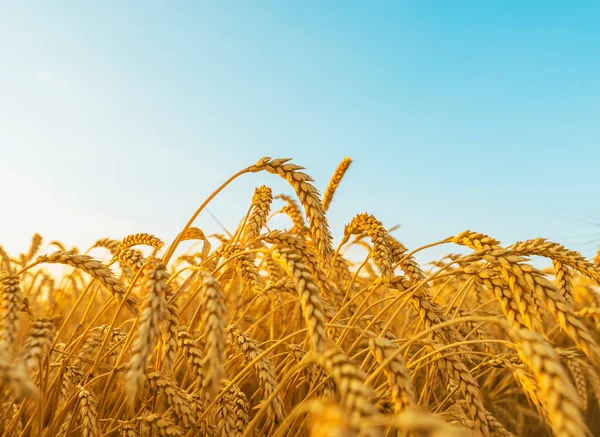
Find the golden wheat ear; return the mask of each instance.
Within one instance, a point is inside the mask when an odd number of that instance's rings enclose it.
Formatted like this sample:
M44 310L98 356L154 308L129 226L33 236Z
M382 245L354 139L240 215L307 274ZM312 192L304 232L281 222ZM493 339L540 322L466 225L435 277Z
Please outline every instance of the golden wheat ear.
M556 435L571 437L590 435L580 411L582 407L580 399L575 388L572 384L557 354L541 335L532 331L524 330L513 331L512 335L518 345L518 352L521 359L530 369L536 378L539 389L539 395L548 413L548 419Z
M133 344L127 372L127 390L130 397L134 398L142 386L146 378L146 372L148 365L148 361L153 351L160 332L160 326L167 313L166 291L167 287L166 282L169 276L163 263L156 258L150 258L144 270L143 285L145 295L138 321L138 329Z
M352 162L351 158L345 157L340 163L333 174L325 191L324 190L323 198L322 202L324 211L327 211L333 199L333 197L343 177L350 166Z
M58 241L49 243L60 251L39 255L42 237L35 233L29 246L13 257L0 247L0 437L83 437L274 436L419 437L556 435L570 437L597 434L600 403L600 319L599 266L558 244L538 237L505 247L492 237L472 230L409 250L372 213L350 214L346 227L336 229L340 242L334 247L326 212L351 161L347 158L338 166L322 199L309 176L287 159L264 158L230 177L202 203L160 259L155 255L164 245L154 234L134 233L121 240L99 239L91 248L111 261L107 264ZM287 230L274 229L271 211L273 194L268 186L257 187L245 215L226 219L241 224L232 235L207 235L193 222L212 200L238 176L261 171L277 175L291 184L296 196L277 195L293 225ZM431 260L429 249L454 243L466 251ZM531 265L529 257L543 257L549 266L541 271Z

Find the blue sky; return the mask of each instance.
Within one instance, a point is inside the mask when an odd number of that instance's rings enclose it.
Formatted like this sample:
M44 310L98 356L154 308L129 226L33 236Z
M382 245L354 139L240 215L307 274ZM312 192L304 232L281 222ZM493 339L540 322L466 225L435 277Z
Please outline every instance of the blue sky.
M289 157L307 168L321 190L344 155L355 159L328 213L335 238L354 214L368 210L389 226L402 224L396 236L411 248L472 228L508 242L544 236L591 255L593 234L600 243L599 169L600 165L600 5L596 2L488 2L470 1L320 2L314 1L150 2L13 2L0 0L0 181L6 195L0 219L0 243L12 251L26 250L32 232L84 246L100 237L146 231L170 240L206 196L231 174L264 156ZM271 175L247 175L228 188L209 209L229 227L234 227L246 211L254 187L266 182L277 192L292 192L283 181ZM197 224L210 231L217 228L211 217L203 214ZM450 247L428 252L424 259L455 250Z

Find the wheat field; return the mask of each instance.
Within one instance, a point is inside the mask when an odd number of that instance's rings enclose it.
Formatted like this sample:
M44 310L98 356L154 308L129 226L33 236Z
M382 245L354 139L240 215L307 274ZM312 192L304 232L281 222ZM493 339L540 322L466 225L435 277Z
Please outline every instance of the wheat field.
M407 248L373 215L358 212L345 226L341 241L333 242L326 214L352 160L343 159L321 194L310 177L288 159L265 158L233 175L202 203L172 243L166 246L158 236L145 233L101 239L84 252L55 241L44 243L53 250L41 254L42 236L35 234L28 250L17 256L0 248L0 433L1 437L32 436L246 436L577 436L600 435L600 347L600 264L543 237L504 245L490 236L468 230L418 248ZM263 171L287 180L290 193L274 194L267 185L256 188L245 215L234 232L208 236L193 223L214 197L235 178ZM443 244L449 254L436 262L419 266L414 254ZM290 227L271 229L273 215L288 215ZM532 267L530 256L546 258L549 267L542 271ZM346 255L348 249L358 247L366 256L358 261ZM175 256L182 241L194 242L187 253Z

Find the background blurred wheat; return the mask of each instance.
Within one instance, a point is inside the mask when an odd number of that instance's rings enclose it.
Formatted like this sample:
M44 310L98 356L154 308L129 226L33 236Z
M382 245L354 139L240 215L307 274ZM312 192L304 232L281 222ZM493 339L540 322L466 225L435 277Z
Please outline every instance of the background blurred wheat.
M0 248L0 434L4 436L243 436L266 435L357 436L540 435L581 436L600 433L600 389L598 336L600 325L600 260L590 261L558 244L539 238L506 246L484 234L468 231L414 250L406 249L373 215L358 213L345 227L342 241L334 246L325 214L351 161L348 157L340 163L322 197L309 176L287 159L264 158L232 176L203 203L162 256L163 241L144 232L117 240L102 238L92 247L102 261L53 241L56 252L38 256L43 237L35 234L30 249L16 258ZM192 223L219 191L242 174L265 171L288 180L296 196L276 195L266 185L257 188L246 216L232 235L206 235ZM466 255L451 254L427 266L419 266L413 253L441 244L466 246L472 251ZM273 208L289 216L292 226L285 231L268 228ZM531 255L549 258L553 267L541 272L527 263ZM357 263L343 255L352 245L366 249L368 257ZM195 249L174 257L179 243L192 239ZM59 276L48 271L49 263L64 266Z

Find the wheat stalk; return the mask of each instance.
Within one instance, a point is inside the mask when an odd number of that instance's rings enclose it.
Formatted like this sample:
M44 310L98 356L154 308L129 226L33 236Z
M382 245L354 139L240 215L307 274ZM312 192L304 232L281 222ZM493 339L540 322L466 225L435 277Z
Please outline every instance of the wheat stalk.
M340 165L321 200L311 178L287 160L266 158L232 176L202 203L161 259L143 254L163 248L161 240L149 234L135 233L120 240L102 239L89 249L104 248L112 253L109 266L56 240L49 244L62 250L35 258L43 239L38 233L16 258L0 248L0 376L0 437L161 436L378 436L540 435L583 436L600 432L600 400L600 295L597 283L600 269L577 253L540 237L506 247L490 236L469 231L409 250L369 212L351 216L335 252L325 214L345 169ZM278 174L291 183L297 196L276 195L293 224L288 231L277 230L270 214L273 195L267 186L256 187L250 208L234 232L207 235L193 222L223 188L242 174L260 171ZM471 248L469 255L450 253L425 265L416 261L430 256L429 249L452 243ZM553 266L540 271L531 266L528 256L545 256ZM102 301L106 289L115 299ZM74 267L60 270L44 263ZM134 312L135 317L121 310L124 305Z
M352 162L351 158L345 157L340 163L336 169L329 182L325 191L324 192L322 202L324 211L328 210L334 195L344 175L350 166Z
M137 314L137 302L132 296L125 298L126 293L122 284L115 277L112 271L100 262L86 255L79 255L67 252L58 251L51 254L39 256L30 267L44 263L56 263L68 265L85 272L91 276L99 282L117 298L121 302L125 299L125 305L133 314Z
M217 430L222 437L230 436L241 437L243 434L248 423L249 408L249 404L246 396L237 385L232 384L224 396L220 399L216 415L218 420ZM223 382L228 385L228 380Z
M164 371L156 371L148 374L148 382L151 389L152 390L165 397L167 405L172 408L179 421L186 427L195 422L196 416L195 412L187 397L186 392L179 387L176 380L170 377Z
M205 340L205 347L204 351L205 357L203 362L204 378L203 385L211 396L216 396L223 376L223 369L225 345L225 309L224 299L220 289L220 284L213 278L208 276L203 279L202 292L202 307L204 314L202 326L202 330Z
M417 397L408 371L405 363L401 355L396 352L397 350L390 341L381 338L371 338L369 342L370 351L381 366L388 362L387 366L385 367L389 385L392 393L392 400L394 403L394 412L399 413L407 408L414 407L417 403Z
M0 350L5 351L8 355L12 354L16 345L16 339L18 330L19 314L23 299L21 291L19 278L15 276L2 275L0 279L1 292L0 297Z
M256 341L243 332L235 325L231 325L226 328L226 332L228 343L241 351L245 358L246 363L254 362L253 367L257 378L265 397L268 398L275 390L277 386L277 377L273 369L272 363L264 356L262 349ZM279 420L283 420L284 416L284 407L282 397L277 395L269 405L269 415Z
M306 324L309 330L311 341L311 345L315 352L320 353L324 351L327 343L327 335L325 329L325 316L322 302L319 296L319 291L307 267L302 261L302 256L290 249L275 250L275 248L272 252L274 259L287 271L289 276L293 278L300 299Z
M330 259L333 254L332 239L318 190L312 185L313 179L305 173L301 172L304 168L294 164L288 163L289 159L282 158L278 159L262 158L253 166L249 167L249 172L255 172L264 170L270 173L278 175L287 180L294 189L299 199L303 206L310 225L310 231L317 253L322 261L326 261Z
M548 418L555 434L559 436L583 436L589 433L580 412L581 402L564 369L556 353L547 343L541 335L532 331L523 329L512 333L519 347L518 352L521 359L531 369L537 381L541 399L548 413Z
M139 319L138 330L133 343L127 374L127 389L130 396L135 396L145 380L145 374L149 359L160 331L160 326L163 321L168 310L165 298L166 282L169 276L163 263L156 258L150 257L144 270L144 286L145 296Z
M256 188L253 196L252 203L251 212L243 232L242 241L252 241L260 235L261 229L265 226L270 210L271 203L273 199L272 190L268 187L263 185L263 186Z
M92 393L82 386L78 386L79 411L82 428L82 437L100 437L101 432L97 425L97 413L96 409L97 405L97 401L95 397Z

